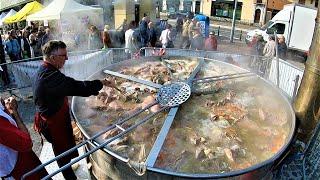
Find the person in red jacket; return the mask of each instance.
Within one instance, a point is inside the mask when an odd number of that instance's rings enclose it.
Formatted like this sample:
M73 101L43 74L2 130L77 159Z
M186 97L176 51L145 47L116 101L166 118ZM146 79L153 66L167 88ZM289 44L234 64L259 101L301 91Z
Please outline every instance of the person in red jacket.
M28 131L26 127L22 121L19 114L17 110L18 108L16 100L12 96L4 101L1 101L0 106L0 177L12 177L15 179L20 179L26 173L32 170L42 163L32 150L32 141ZM44 169L26 178L28 179L33 180L40 179L44 177L49 174Z
M205 50L210 51L216 51L217 49L217 39L215 35L215 32L213 31L209 33L209 37L205 40Z

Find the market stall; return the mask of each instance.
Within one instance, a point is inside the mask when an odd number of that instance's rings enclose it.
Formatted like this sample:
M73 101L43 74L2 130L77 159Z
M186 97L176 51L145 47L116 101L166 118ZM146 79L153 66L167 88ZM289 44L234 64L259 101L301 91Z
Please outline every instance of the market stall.
M34 1L27 4L19 11L13 15L6 17L3 22L7 24L13 23L25 20L27 16L37 12L43 9L43 5L42 5L36 1Z
M102 8L97 8L83 5L76 2L72 0L55 0L42 10L34 14L27 17L27 21L59 20L63 29L67 28L71 28L73 29L77 28L77 26L82 26L85 24L90 24L95 25L102 28L103 24L103 19L102 15L103 11Z
M58 26L58 30L62 35L62 39L67 43L69 47L74 45L79 35L87 33L88 26L93 25L97 26L99 29L103 29L103 12L102 8L97 8L80 4L72 0L54 0L46 7L42 10L38 12L27 17L27 21L49 21L49 25L54 24Z
M0 19L0 26L3 26L3 23L4 19L5 19L17 13L15 10L11 9L7 14Z

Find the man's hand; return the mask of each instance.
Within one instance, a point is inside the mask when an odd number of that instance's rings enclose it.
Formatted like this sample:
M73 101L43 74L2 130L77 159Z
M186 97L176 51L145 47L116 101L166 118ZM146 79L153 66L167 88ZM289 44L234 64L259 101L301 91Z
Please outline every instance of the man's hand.
M8 112L12 115L17 115L18 113L18 105L16 99L14 97L10 97L6 99L5 98L4 103L5 107Z
M14 97L10 97L6 99L5 98L4 102L5 107L8 112L16 122L19 129L29 134L29 132L27 128L23 122L18 112L18 104L15 98Z

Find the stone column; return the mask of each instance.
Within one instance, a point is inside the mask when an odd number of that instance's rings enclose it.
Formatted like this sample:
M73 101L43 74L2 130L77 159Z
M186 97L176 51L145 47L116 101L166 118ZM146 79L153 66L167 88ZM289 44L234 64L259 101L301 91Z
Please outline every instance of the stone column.
M119 28L122 24L124 19L126 19L128 23L129 22L133 20L134 20L135 14L135 1L131 0L118 0L114 1L114 17L115 29Z
M199 12L201 12L205 15L210 17L211 15L211 13L212 1L202 0L201 5L202 10Z
M155 20L156 18L156 9L155 11L156 7L155 8L156 1L154 0L140 0L140 20L144 17L144 13L145 14L150 17L151 20Z
M163 11L167 11L167 0L163 0L162 7L163 5L162 9Z
M114 12L112 10L112 4L111 0L107 0L103 1L97 1L99 2L95 1L103 8L103 12L104 22L105 24L109 24L112 28L113 26L113 21L114 23L113 14Z
M196 1L194 0L192 0L192 7L191 11L194 12L195 12Z
M179 9L180 11L184 10L184 0L180 0Z

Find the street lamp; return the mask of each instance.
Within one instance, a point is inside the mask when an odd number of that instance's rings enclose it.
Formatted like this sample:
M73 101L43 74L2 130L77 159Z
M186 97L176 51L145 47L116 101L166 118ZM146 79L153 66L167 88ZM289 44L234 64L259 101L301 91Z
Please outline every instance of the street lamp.
M234 34L235 28L235 24L236 18L235 20L236 16L237 2L237 0L234 0L234 8L233 15L232 26L230 38L230 43L233 43Z

